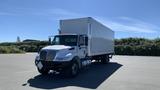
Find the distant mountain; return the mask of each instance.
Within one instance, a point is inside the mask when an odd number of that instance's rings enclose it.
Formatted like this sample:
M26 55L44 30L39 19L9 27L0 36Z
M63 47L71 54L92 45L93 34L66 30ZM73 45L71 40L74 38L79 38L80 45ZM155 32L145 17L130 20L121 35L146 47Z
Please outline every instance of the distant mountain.
M25 39L27 40L23 40L23 42L36 42L41 40L37 40L29 39Z

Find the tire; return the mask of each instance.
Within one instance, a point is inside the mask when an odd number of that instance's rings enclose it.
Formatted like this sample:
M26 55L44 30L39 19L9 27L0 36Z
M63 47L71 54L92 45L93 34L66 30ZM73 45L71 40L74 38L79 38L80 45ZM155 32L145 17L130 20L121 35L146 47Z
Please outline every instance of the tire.
M77 64L76 62L72 64L71 70L71 74L72 76L76 76L77 75L79 70L79 67L78 62Z
M43 75L47 75L49 71L48 69L44 69L44 68L41 69L37 68L39 73L41 73Z
M68 69L63 72L65 75L65 76L70 77L76 77L78 75L79 71L79 66L77 62L75 61L73 61L71 65Z
M106 64L109 63L110 59L109 61L109 55L104 55L104 56L101 61L102 64Z

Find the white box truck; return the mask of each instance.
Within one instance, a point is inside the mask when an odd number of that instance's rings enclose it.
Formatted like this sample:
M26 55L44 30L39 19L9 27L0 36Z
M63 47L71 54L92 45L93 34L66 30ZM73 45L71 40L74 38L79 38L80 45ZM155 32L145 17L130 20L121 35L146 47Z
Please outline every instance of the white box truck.
M54 36L54 40L49 40L52 41L50 46L47 46L41 49L39 53L36 58L35 63L39 72L42 74L48 74L49 71L52 70L62 73L68 76L76 76L81 68L85 67L87 65L91 64L93 60L96 61L103 63L108 63L110 58L111 58L114 53L114 32L110 29L97 21L90 17L89 17L84 18L70 19L64 20L60 20L60 26L59 35Z

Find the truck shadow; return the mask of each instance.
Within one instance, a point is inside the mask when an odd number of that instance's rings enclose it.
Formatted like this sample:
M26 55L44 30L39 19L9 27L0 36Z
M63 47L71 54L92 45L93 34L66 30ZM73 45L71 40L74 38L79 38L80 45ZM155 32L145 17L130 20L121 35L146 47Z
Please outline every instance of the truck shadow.
M89 67L85 70L82 70L78 76L74 78L67 78L61 77L58 75L50 74L45 76L39 75L35 76L35 77L28 80L27 82L31 88L32 87L43 89L53 89L60 88L68 86L73 86L86 88L95 89L111 76L111 75L119 69L122 65L114 62L110 62L109 64L105 65L100 64L98 63L94 63Z

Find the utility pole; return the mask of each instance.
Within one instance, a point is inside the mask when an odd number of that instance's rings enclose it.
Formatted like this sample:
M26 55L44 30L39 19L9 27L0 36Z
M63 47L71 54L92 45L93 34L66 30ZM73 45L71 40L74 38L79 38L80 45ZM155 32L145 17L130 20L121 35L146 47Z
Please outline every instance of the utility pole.
M17 36L17 43L20 43L21 41L19 36Z

